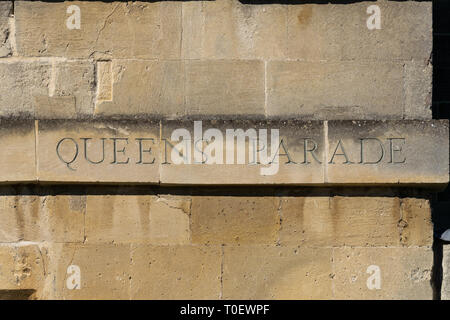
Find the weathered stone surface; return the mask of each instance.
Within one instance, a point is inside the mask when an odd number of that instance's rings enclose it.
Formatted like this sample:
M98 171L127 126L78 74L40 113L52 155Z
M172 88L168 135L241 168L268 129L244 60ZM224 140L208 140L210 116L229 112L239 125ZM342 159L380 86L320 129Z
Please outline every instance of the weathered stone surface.
M162 123L161 164L161 184L216 184L220 185L283 184L298 184L313 185L323 183L324 179L324 142L323 127L322 122L300 122L296 121L276 122L241 121L217 121L196 122L188 121L167 121ZM186 137L182 138L171 135L177 133L176 129L185 129ZM198 141L202 140L202 128L203 130L203 159L200 151L200 145ZM183 147L188 150L184 152L185 161L178 153L183 151ZM279 130L279 137L272 136L275 131L271 129ZM219 132L207 130L214 129L219 130L223 138L221 143ZM217 134L217 139L213 140L208 134ZM238 135L241 128L241 139L237 139L234 134ZM260 135L267 132L267 139ZM195 128L196 124L199 128L196 133ZM227 130L231 130L229 134L227 139ZM193 148L196 140L196 149Z
M255 60L229 60L207 61L197 61L194 60L186 62L186 113L189 115L225 115L229 116L242 115L255 115L260 117L264 116L265 91L264 82L264 62Z
M99 74L100 84L101 84L95 112L96 115L111 116L141 116L146 115L154 116L177 117L181 116L185 114L184 100L185 99L184 66L184 62L179 60L173 61L112 60L111 67L110 73L106 70L107 66L102 67ZM109 81L113 81L109 83L110 87L107 87Z
M401 248L337 248L333 248L334 274L334 295L336 299L432 299L433 295L430 281L433 261L433 253L431 247ZM378 287L376 280L378 273L380 282Z
M87 195L87 202L86 227L86 243L93 243L103 242L110 243L121 243L145 241L149 232L150 204L154 197L149 195L138 195L134 196L124 195Z
M84 196L68 195L58 195L54 196L50 195L40 197L33 195L22 195L18 194L14 195L3 196L0 198L1 208L0 242L8 242L27 241L40 242L44 241L53 242L83 242L84 238L84 228L85 200ZM20 192L25 193L29 192L26 187L20 189Z
M159 197L150 204L150 228L149 235L152 244L167 245L185 245L191 242L190 218L191 200L187 197L163 195Z
M181 31L181 3L173 2L135 2L131 3L115 2L107 3L103 2L69 1L58 3L52 3L29 1L18 1L15 5L16 29L17 49L20 56L62 56L70 58L164 58L174 59L180 57ZM70 5L77 5L80 9L81 20L79 29L68 29L66 22L75 13L66 11Z
M36 119L67 119L82 118L92 116L93 112L93 103L95 87L94 82L95 77L94 72L94 66L91 62L78 60L74 61L60 61L56 60L50 62L51 68L50 77L48 83L48 94L42 95L35 95L33 99Z
M52 244L42 250L46 259L47 282L40 299L129 299L130 283L130 245L95 245L65 244ZM79 269L79 287L75 277L76 273L74 269L69 269L69 266L77 266ZM78 285L73 289L72 285ZM70 287L66 284L70 282Z
M146 243L166 245L173 245L190 244L189 216L190 201L181 197L159 197L148 195L87 195L86 234L86 243Z
M328 121L327 125L328 129L327 183L358 184L364 182L368 184L407 184L448 183L448 122L444 120L436 120L432 121L397 121L385 122L357 121ZM363 150L361 154L361 144Z
M0 61L0 80L2 85L0 87L0 115L5 117L9 116L18 117L29 117L34 115L34 96L48 96L48 86L50 81L51 65L47 62L32 60L12 61L7 59L4 61Z
M432 246L433 240L433 226L431 218L431 212L430 201L427 199L410 197L410 198L401 198L401 218L398 223L400 234L400 240L403 245L414 246Z
M448 245L444 245L443 252L443 265L442 263L443 275L441 293L441 299L444 300L450 300L450 246Z
M219 0L215 1L183 2L183 20L182 55L186 59L276 59L285 57L287 48L286 38L287 22L287 6L275 4L265 5L253 5L243 4L236 0Z
M403 115L403 67L401 63L362 62L358 61L328 62L280 61L269 61L267 65L267 114L274 117L329 120L336 119L400 119Z
M20 120L16 121L4 120L0 120L0 143L2 147L2 151L0 154L0 178L1 182L25 182L36 181L36 169L35 146L35 129L33 120Z
M32 289L40 291L44 287L44 283L46 275L46 268L44 258L37 245L5 244L0 244L0 290L11 289Z
M292 59L319 60L354 60L358 59L389 60L401 59L406 60L416 59L425 60L429 58L432 50L432 2L418 2L414 1L398 2L388 1L375 3L366 1L350 4L333 3L328 5L318 4L288 5L288 24L287 29L288 57ZM381 29L368 30L367 21L372 14L367 13L368 7L375 4L380 8L381 22Z
M433 67L430 62L424 63L416 62L406 62L404 66L404 93L405 97L404 106L404 119L432 119L432 111L431 107L432 103L432 77Z
M428 200L411 198L403 199L392 197L351 197L336 196L332 197L281 197L280 214L282 220L279 239L281 245L334 246L415 246L432 245L431 211Z
M1 1L0 4L0 57L4 57L12 55L11 36L11 32L9 23L9 19L12 9L12 1Z
M151 122L106 122L46 121L40 121L38 132L38 175L40 181L55 182L108 182L159 183L159 123Z
M263 198L255 197L221 197L217 196L213 197L205 197L199 196L192 199L191 221L192 241L195 244L222 244L231 245L235 244L239 245L244 244L276 244L278 239L278 231L280 227L280 217L278 211L279 200L274 197L267 197Z
M332 295L332 261L330 248L316 248L261 246L245 246L233 247L225 246L224 251L223 282L223 299L330 299Z
M219 299L221 288L221 248L212 246L147 246L143 245L135 246L133 244L131 256L131 299Z
M66 61L62 63L57 63L52 67L55 69L54 73L54 88L52 88L52 84L50 84L50 96L65 97L74 97L76 115L66 118L91 116L93 113L93 104L95 85L94 65L88 61L82 61L76 60L74 61Z

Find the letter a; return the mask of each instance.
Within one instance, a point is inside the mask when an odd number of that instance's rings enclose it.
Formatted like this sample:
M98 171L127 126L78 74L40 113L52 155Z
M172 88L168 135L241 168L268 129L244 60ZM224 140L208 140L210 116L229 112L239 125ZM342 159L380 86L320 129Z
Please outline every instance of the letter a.
M67 7L66 13L72 15L68 17L66 21L66 25L69 30L78 29L82 28L81 27L81 12L80 8L76 5L69 5L71 6Z
M67 269L67 275L69 275L66 280L66 285L69 290L77 289L81 289L81 271L78 265L69 265Z
M377 5L372 5L367 8L367 14L371 14L367 20L367 27L369 30L380 29L381 29L381 11L379 6Z
M373 265L371 265L367 268L366 273L371 274L367 280L366 284L367 284L368 289L371 290L377 289L377 290L381 289L381 271L379 266Z

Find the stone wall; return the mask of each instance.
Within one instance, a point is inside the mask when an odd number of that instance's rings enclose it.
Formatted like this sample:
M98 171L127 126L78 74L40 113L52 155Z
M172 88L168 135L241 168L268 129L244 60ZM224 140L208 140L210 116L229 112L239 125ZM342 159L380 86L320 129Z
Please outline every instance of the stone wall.
M209 1L78 2L2 1L0 5L0 139L6 151L0 154L0 298L81 299L432 299L433 237L430 202L434 191L448 184L448 121L432 120L431 104L432 78L432 4L427 1L356 1L342 5L339 1L253 1L219 0ZM92 153L87 163L67 163L58 151L60 139L111 139L114 134L140 140L140 131L161 144L168 128L192 128L193 120L202 120L214 127L227 128L245 120L251 127L286 128L281 133L295 141L290 150L305 159L317 149L308 147L305 139L317 139L320 166L312 160L310 172L286 164L274 178L263 178L246 164L234 171L220 166L162 168L163 154L157 149L157 169L138 170L138 159L131 169L112 163L95 165L102 153ZM360 160L331 162L340 142L353 143L369 136L380 140L383 155L392 159L364 162L364 152L347 149L348 155ZM381 29L368 27L374 12L373 4L380 9ZM391 145L394 138L407 140L405 147ZM391 157L405 151L407 163Z

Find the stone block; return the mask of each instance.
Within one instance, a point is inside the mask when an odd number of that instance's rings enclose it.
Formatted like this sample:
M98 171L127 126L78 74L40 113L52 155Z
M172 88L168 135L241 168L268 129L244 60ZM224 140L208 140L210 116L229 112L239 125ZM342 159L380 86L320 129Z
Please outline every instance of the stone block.
M267 114L272 117L323 120L350 119L401 119L403 115L403 67L401 63L389 62L385 63L354 61L330 62L280 61L269 61L267 65Z
M150 3L142 1L130 3L118 2L102 2L68 1L54 3L31 1L17 1L15 8L17 51L20 56L48 56L57 57L106 59L117 58L160 59L164 58L173 59L180 57L181 45L181 3L173 2L160 2ZM79 8L79 25L77 25L77 8L73 9L73 4Z
M264 246L225 246L224 251L223 282L223 299L332 299L332 271L331 248L286 247Z
M221 248L213 246L159 246L133 245L131 257L131 299L150 299L154 300L163 299L190 299L194 300L211 299L219 299L221 288Z
M271 197L233 197L229 196L217 197L211 197L195 196L192 200L191 219L192 241L195 244L221 244L230 245L253 244L276 244L278 239L278 231L280 228L280 219L278 211L279 202L277 198Z
M386 248L333 248L334 272L334 293L336 299L405 299L431 300L433 296L431 284L431 276L433 261L433 253L431 247L399 248L384 247Z
M29 182L36 181L36 168L35 145L35 124L33 120L8 120L2 119L0 122L0 143L2 147L2 151L0 154L0 160L1 176L0 181L4 183L7 182Z
M95 110L95 114L100 116L133 117L147 116L158 117L179 117L185 115L184 98L185 100L184 81L184 63L179 60L174 61L122 60L114 60L111 62L104 62L100 64L101 67L98 74L100 82L99 94ZM101 66L106 63L111 64L111 69L108 70L107 65Z
M62 182L83 183L94 182L159 183L159 123L153 122L88 122L66 121L40 121L38 132L38 171L39 181L48 182Z

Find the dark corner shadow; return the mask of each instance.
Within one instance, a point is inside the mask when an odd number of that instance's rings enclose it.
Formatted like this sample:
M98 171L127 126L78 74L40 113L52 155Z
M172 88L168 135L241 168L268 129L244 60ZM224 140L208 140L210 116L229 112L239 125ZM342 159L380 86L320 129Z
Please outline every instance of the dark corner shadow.
M37 291L33 289L18 289L16 290L0 290L0 300L28 300L32 299L33 294Z
M285 186L247 186L243 185L237 186L167 186L145 185L122 185L116 184L112 185L82 184L54 184L50 185L28 184L20 185L6 185L0 186L0 196L45 196L68 195L78 196L91 195L170 195L193 196L221 196L244 197L325 197L341 196L352 197L397 197L401 198L413 196L419 198L429 199L432 195L430 190L422 190L415 188L359 187L307 187Z

